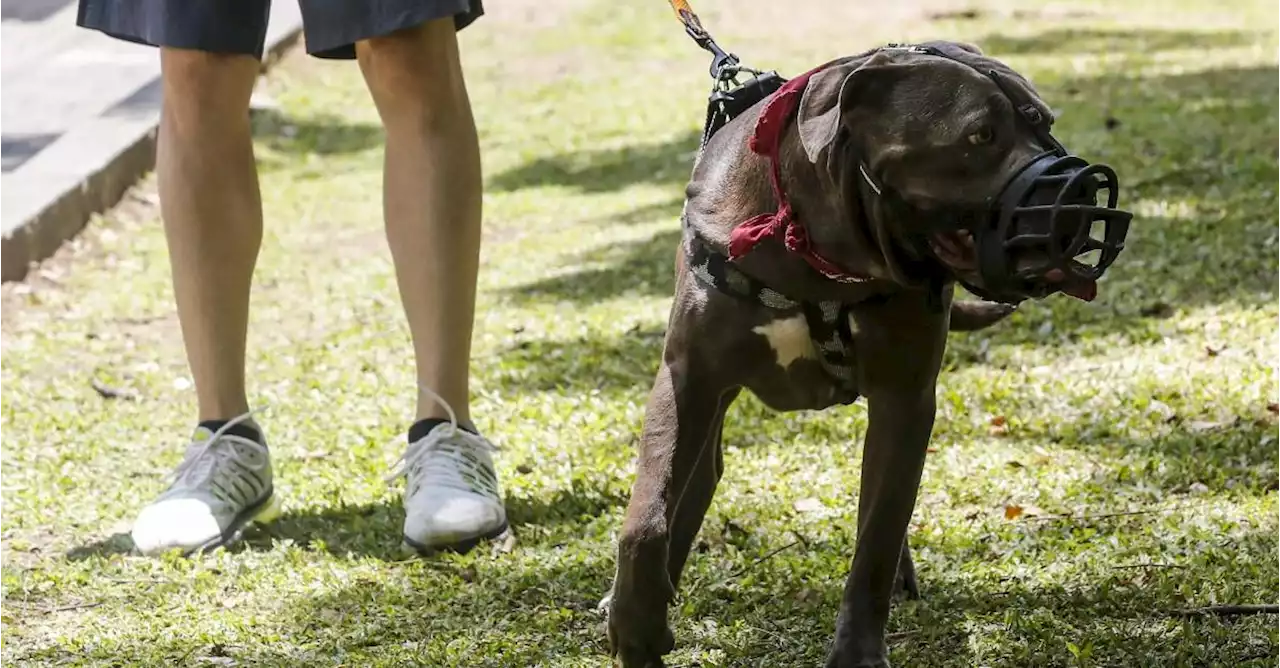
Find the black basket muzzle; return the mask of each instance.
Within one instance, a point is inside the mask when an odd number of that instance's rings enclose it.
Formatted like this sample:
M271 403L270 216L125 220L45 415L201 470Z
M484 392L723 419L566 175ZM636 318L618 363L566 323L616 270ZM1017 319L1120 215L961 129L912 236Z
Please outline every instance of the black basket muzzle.
M1077 156L1068 154L1058 146L1033 158L1006 183L990 209L969 227L974 239L984 295L1002 301L1019 301L1026 298L1042 298L1062 289L1095 282L1117 258L1123 248L1132 214L1116 208L1119 194L1115 171L1105 164L1092 164Z
M944 58L969 66L988 76L1015 108L1017 120L1032 132L1043 151L1020 167L995 196L980 207L956 214L924 213L906 203L899 194L875 181L864 163L859 163L861 176L874 195L889 206L910 212L915 223L911 242L922 256L929 255L929 234L967 230L973 237L981 287L960 280L969 291L986 300L1016 303L1061 291L1090 300L1097 280L1117 258L1124 245L1132 213L1117 208L1119 189L1116 172L1107 165L1093 164L1069 153L1051 133L1052 117L1043 113L1029 93L1011 83L1007 74L973 64L973 54L926 45L893 44L884 48Z

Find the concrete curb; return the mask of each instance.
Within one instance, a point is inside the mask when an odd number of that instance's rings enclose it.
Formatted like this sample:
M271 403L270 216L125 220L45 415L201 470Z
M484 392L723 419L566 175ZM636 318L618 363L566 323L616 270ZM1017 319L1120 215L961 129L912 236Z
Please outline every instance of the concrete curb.
M0 250L0 279L6 282L23 280L37 263L51 256L65 243L81 231L93 215L107 210L119 202L126 190L154 168L156 139L161 103L161 89L158 75L116 106L91 121L72 128L6 179L3 200L3 238ZM268 68L301 39L302 19L292 3L274 3L271 26L266 37L263 70Z

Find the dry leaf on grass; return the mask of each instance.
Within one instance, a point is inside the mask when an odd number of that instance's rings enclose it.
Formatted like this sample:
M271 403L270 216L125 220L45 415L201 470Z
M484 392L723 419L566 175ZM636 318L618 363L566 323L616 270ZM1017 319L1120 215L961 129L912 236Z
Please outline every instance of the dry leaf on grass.
M824 514L830 511L819 499L810 497L797 500L793 503L793 508L798 512L809 514Z
M1193 421L1188 424L1188 428L1192 431L1197 432L1203 432L1212 431L1229 425L1231 423L1220 421Z
M1007 419L1003 416L994 416L989 423L989 434L993 436L1003 436L1008 434L1009 429Z
M1004 516L1006 520L1014 520L1020 517L1035 517L1045 515L1044 511L1033 505L1025 505L1007 504L1004 508Z

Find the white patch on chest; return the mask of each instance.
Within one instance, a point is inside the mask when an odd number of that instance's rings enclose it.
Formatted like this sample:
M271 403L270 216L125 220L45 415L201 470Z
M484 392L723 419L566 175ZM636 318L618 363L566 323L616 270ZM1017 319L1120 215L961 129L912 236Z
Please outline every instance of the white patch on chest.
M796 359L816 359L816 352L813 346L808 327L803 315L797 315L790 318L774 320L768 323L753 328L753 332L764 336L775 353L778 364L786 370Z

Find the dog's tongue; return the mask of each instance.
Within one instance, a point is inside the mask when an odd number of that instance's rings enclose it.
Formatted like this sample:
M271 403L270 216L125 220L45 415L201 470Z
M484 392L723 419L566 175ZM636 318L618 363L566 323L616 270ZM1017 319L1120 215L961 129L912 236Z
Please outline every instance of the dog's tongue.
M1063 293L1084 301L1089 302L1093 301L1097 295L1097 285L1095 280L1088 280L1084 281L1070 281L1058 289ZM1045 276L1047 280L1053 283L1061 283L1065 277L1062 271L1056 268L1049 271Z
M1060 289L1062 292L1083 301L1090 302L1096 298L1097 294L1097 285L1096 281L1091 280L1083 282L1074 282Z

